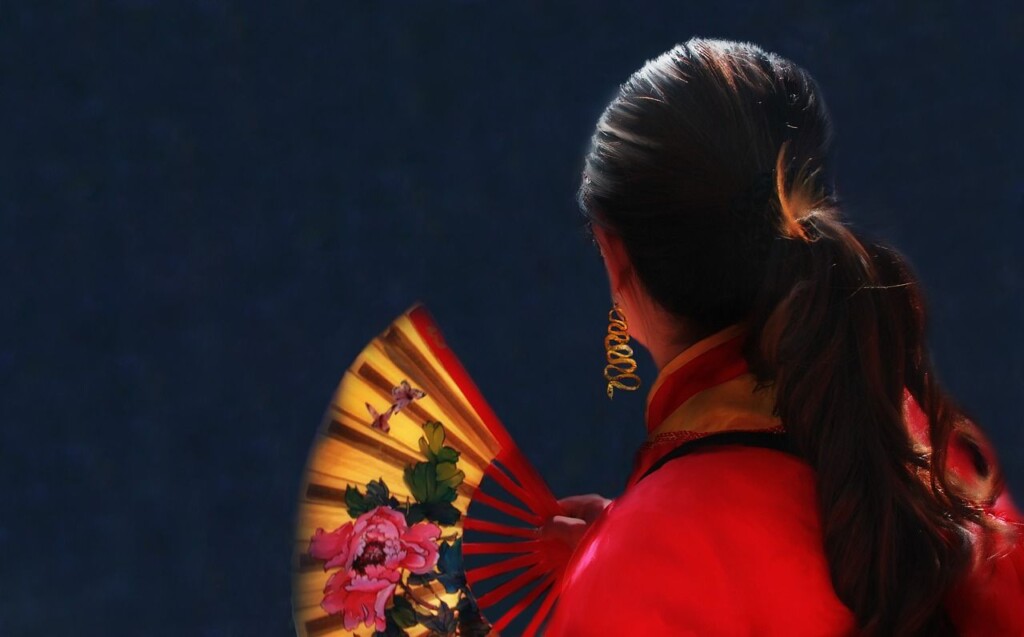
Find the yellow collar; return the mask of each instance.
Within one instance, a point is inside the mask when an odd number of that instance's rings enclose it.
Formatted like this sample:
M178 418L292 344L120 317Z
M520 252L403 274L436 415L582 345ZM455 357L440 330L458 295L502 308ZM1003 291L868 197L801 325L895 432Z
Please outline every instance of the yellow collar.
M661 370L647 397L646 417L649 431L648 443L684 437L698 437L705 434L734 430L758 431L780 427L782 422L774 415L774 395L770 389L755 390L756 381L742 356L742 347L746 330L743 325L732 325L696 343L679 354Z

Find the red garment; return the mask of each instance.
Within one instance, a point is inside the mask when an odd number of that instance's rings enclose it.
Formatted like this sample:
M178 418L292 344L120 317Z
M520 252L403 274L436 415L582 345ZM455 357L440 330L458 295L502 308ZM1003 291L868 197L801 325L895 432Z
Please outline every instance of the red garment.
M667 463L638 483L638 478L661 456L684 442L722 431L781 431L781 424L772 415L773 400L768 390L757 391L741 355L742 329L733 326L690 347L663 370L648 396L647 419L649 438L637 455L637 462L624 493L610 505L582 539L567 566L558 605L545 634L570 637L617 634L640 635L855 635L855 618L835 595L822 547L813 468L791 454L756 447L728 446L707 448ZM1024 635L1024 542L1019 542L1004 556L978 568L950 597L948 608L962 635ZM967 451L956 447L950 451L950 466L968 480L974 467ZM906 408L911 432L923 426L922 415L911 398ZM1021 520L1007 498L1000 499L992 513Z

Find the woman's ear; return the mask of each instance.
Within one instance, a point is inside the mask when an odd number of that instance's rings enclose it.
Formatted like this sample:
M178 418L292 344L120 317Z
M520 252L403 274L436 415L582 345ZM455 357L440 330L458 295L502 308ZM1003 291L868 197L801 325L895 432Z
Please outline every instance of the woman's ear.
M594 223L593 233L599 245L608 275L613 298L621 297L621 292L629 280L632 269L632 265L630 261L622 239L616 234L605 229Z

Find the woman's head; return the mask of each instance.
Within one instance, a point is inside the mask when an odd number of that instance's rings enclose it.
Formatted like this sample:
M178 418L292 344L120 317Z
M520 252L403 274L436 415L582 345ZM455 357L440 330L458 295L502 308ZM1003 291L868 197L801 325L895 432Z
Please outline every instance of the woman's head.
M776 191L776 179L781 178L786 191L827 199L831 194L828 165L831 136L831 122L819 89L807 72L787 60L750 44L695 38L666 52L632 75L600 117L588 153L579 194L580 205L592 223L620 238L643 289L668 313L691 324L697 331L712 331L746 318L751 311L774 239L789 232Z
M772 387L779 416L801 455L815 468L824 547L836 593L854 611L865 634L937 635L951 632L942 601L972 558L971 535L1001 528L981 513L984 495L963 493L946 474L946 448L960 415L937 385L924 340L925 314L919 287L898 252L862 239L843 223L831 185L829 159L832 125L813 78L793 63L748 44L696 39L673 48L634 74L599 118L578 196L601 244L613 291L643 344L672 337L665 325L677 327L679 344L741 321L750 328L746 356L761 385ZM928 440L912 440L902 416L908 392L929 418Z

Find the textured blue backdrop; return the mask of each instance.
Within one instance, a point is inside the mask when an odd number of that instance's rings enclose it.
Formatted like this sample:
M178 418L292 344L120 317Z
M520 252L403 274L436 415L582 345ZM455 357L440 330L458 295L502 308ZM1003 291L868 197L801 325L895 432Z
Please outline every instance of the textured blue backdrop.
M0 284L0 416L0 630L1 634L272 635L289 633L289 553L297 485L314 429L343 370L365 342L414 301L425 300L492 404L559 494L618 491L642 432L642 396L605 399L600 371L608 294L597 252L583 239L572 196L591 126L618 84L645 61L691 35L748 39L793 58L817 76L834 112L839 134L839 180L850 215L861 227L890 239L908 254L931 292L934 352L944 381L992 434L1017 493L1023 493L1024 287L1024 83L1024 11L1017 2L974 3L914 0L875 3L726 1L711 3L258 2L125 0L120 2L0 2Z

